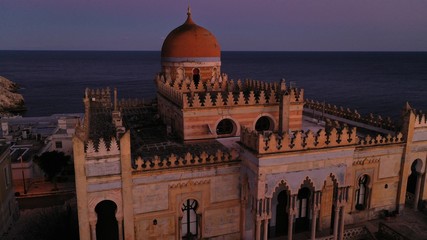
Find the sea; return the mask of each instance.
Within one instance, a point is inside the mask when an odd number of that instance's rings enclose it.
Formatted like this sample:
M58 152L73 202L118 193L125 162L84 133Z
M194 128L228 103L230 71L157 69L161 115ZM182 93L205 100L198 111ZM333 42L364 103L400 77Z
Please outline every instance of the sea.
M221 58L222 63L221 71L228 74L229 79L252 79L270 82L283 80L305 90L305 98L357 110L362 114L374 113L383 116L398 119L407 101L414 109L427 111L427 52L275 52L223 51ZM79 113L84 111L82 100L85 88L117 88L119 98L142 98L148 101L156 96L154 77L160 70L160 51L0 51L0 75L16 83L21 87L19 91L24 97L27 110L22 116L46 116L58 113Z

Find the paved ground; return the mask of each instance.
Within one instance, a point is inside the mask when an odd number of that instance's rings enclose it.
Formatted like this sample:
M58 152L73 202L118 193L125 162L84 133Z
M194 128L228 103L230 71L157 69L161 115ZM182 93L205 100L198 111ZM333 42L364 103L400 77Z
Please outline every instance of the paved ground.
M377 232L380 222L388 226L396 231L401 235L408 239L419 240L427 240L427 211L415 211L411 209L407 208L404 211L404 212L395 217L385 220L383 219L375 220L367 222L366 226L372 231Z
M26 184L26 193L24 193L24 187L22 183L20 184L15 184L14 182L14 186L15 192L19 192L20 196L30 196L48 194L63 192L75 191L75 187L74 176L68 176L66 181L57 183L58 190L54 191L54 184L43 179L41 178L32 180L30 183Z
M19 204L20 209L26 209L43 208L52 206L63 205L65 201L69 200L75 196L75 187L74 176L69 176L65 182L61 182L57 183L58 190L54 190L54 184L50 182L46 181L42 179L34 180L30 183L26 184L26 193L25 193L23 184L15 184L14 187L16 193L19 193L19 197L17 194L17 200Z

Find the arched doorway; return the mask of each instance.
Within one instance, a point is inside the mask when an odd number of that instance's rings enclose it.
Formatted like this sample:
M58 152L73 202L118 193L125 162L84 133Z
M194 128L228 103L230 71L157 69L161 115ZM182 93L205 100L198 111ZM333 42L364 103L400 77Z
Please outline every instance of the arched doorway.
M236 127L234 123L231 119L222 119L218 124L216 130L216 134L220 136L222 135L226 135L226 136L235 134L236 130Z
M115 216L117 209L117 205L112 201L108 200L104 200L97 204L95 208L95 211L97 215L96 232L96 240L119 240L118 224L117 220Z
M421 171L423 163L419 158L412 163L411 168L411 174L408 176L406 194L406 204L407 204L414 207L414 208L418 207L418 201L420 189Z
M199 229L199 218L197 214L198 204L197 200L191 199L187 199L182 205L181 209L183 214L181 222L181 233L182 239L189 240L198 239L199 232L198 227Z
M302 187L298 192L297 200L296 205L296 209L297 211L295 217L296 217L295 224L295 233L299 233L301 232L308 231L309 230L310 222L310 202L311 192L309 188L307 187Z
M194 68L193 71L193 80L196 87L198 86L200 79L200 70L198 68Z
M272 131L274 129L274 125L272 119L266 116L261 116L257 121L255 125L255 130L259 132L266 131Z
M286 235L288 232L288 219L289 219L287 211L289 195L287 191L283 190L278 194L277 199L275 229L275 237Z

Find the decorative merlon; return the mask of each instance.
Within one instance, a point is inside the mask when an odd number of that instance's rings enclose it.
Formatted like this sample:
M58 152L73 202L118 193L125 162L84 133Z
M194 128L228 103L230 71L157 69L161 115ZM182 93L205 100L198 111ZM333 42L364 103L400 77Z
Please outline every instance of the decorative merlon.
M420 113L416 115L415 122L415 127L427 127L427 122L426 115L422 113Z
M201 82L197 87L191 80L187 87L185 82L178 83L177 81L166 81L162 75L158 75L156 79L157 88L159 93L173 102L183 108L205 108L223 106L239 106L262 105L277 105L280 101L280 95L283 94L290 95L290 103L302 103L304 100L304 92L302 89L290 88L283 92L279 89L279 85L276 83L267 83L259 81L247 80L244 83L240 80L238 80L236 85L233 80L225 81L220 84L217 81L212 84L207 82L205 83Z
M214 154L210 155L204 151L199 155L194 155L188 152L183 157L172 154L169 157L162 159L158 156L148 159L144 159L139 157L134 160L134 170L139 171L155 170L159 169L174 168L179 167L194 166L211 164L232 162L237 161L239 155L237 149L233 149L229 152L224 152L219 150Z
M119 145L117 140L114 137L109 140L111 141L105 141L102 137L98 140L88 140L85 144L85 148L86 156L89 157L95 157L109 155L116 155L120 154L120 150Z
M296 131L289 134L287 133L280 134L276 133L262 134L256 131L250 130L242 125L241 141L244 145L260 154L296 151L303 150L316 149L330 147L336 147L354 145L358 143L358 138L356 134L356 128L351 129L345 128L339 130L334 128L327 133L323 128L316 133L309 130L305 132L301 131Z
M364 138L360 139L359 144L364 146L367 145L380 145L397 143L401 143L404 141L403 136L403 134L399 132L394 136L393 136L390 134L386 135L388 136L383 136L379 134L374 138L373 138L369 135L368 135Z

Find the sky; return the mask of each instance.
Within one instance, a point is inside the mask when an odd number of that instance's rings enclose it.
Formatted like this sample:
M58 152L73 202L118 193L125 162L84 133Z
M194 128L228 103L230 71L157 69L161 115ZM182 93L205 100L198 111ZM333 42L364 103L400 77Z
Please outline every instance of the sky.
M427 51L427 0L196 0L191 0L192 17L195 22L211 31L216 37L223 51ZM150 50L159 51L167 34L185 21L188 0L0 0L0 50Z

